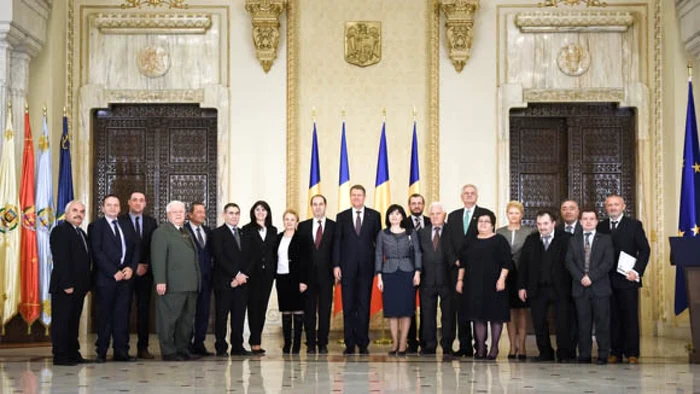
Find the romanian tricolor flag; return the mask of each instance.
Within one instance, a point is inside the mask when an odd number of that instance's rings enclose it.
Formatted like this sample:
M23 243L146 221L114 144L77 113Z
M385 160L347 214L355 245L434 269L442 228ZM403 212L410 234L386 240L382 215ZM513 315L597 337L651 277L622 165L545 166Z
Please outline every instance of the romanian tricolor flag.
M307 205L307 218L311 218L313 215L310 203L311 199L314 195L321 194L321 182L319 158L316 123L314 120L314 126L312 140L312 148L310 170L310 178Z
M62 223L65 218L65 214L64 210L67 204L74 199L73 189L72 172L70 145L70 140L68 130L68 122L66 114L64 112L63 121L63 130L60 142L59 180L58 183L57 210L57 216L58 224Z
M24 146L22 168L22 174L20 190L20 204L22 211L21 246L20 263L21 297L19 313L28 325L28 332L31 333L31 326L40 314L39 272L36 230L35 189L35 170L33 140L28 109L25 109L24 122Z
M390 187L390 183L386 134L386 122L383 123L379 149L375 186L374 203L374 209L380 213L380 217L384 217L386 211L391 204ZM377 286L377 276L373 282L370 309L371 316L379 312L383 308L382 295Z
M340 154L339 179L338 204L338 213L351 207L349 196L350 190L350 180L348 154L346 139L346 129L345 122L343 119L342 126ZM342 298L342 292L340 284L336 284L334 292L333 309L333 316L337 315L343 309Z
M410 169L409 184L409 197L414 194L421 194L419 163L418 152L417 131L416 122L414 119L413 130L412 144L411 157Z

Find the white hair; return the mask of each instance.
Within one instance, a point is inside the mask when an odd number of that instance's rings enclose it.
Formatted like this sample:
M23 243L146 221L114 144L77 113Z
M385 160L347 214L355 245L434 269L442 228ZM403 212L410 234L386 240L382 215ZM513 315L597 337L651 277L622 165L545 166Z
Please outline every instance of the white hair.
M78 203L84 206L85 208L85 204L78 200L70 200L66 205L64 209L64 212L68 212L70 208L73 204Z
M172 209L176 206L181 206L184 212L185 208L185 204L181 201L177 200L172 200L174 201L170 201L166 206L166 213L170 213Z
M445 210L445 209L443 204L439 201L435 201L430 204L430 206L428 212L431 212L433 207L439 207L444 214Z
M478 189L476 185L472 184L466 184L462 187L462 191L463 193L466 188L473 188L478 195Z

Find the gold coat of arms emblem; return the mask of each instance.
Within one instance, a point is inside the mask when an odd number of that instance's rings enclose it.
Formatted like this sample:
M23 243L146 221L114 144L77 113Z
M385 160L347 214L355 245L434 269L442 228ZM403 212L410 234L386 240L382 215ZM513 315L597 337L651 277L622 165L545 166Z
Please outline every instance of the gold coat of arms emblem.
M377 21L358 21L354 22L346 22L345 27L345 60L349 63L361 67L369 66L378 63L381 59L381 51L382 47L381 40L381 22Z

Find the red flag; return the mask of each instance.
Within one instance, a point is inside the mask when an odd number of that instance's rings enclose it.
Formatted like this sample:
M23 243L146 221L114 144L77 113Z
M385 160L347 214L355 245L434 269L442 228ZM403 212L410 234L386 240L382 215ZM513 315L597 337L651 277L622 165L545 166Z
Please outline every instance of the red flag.
M343 310L341 285L338 283L335 287L334 293L333 306L333 316L337 315L337 314Z
M378 288L377 284L378 280L377 276L375 276L372 285L372 289L370 307L370 316L374 316L375 314L379 312L383 309L383 305L382 292Z
M21 184L20 193L20 204L22 212L21 244L20 255L21 300L19 308L19 312L29 327L28 331L40 314L39 276L38 255L36 232L35 191L35 173L33 144L28 111L25 110L25 133Z

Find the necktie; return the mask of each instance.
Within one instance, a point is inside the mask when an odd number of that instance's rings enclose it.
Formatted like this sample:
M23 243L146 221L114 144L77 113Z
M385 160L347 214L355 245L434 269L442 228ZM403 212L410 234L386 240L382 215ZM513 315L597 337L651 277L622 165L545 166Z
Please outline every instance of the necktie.
M464 234L466 235L467 234L470 223L471 215L471 211L470 209L466 209L464 214L463 221Z
M590 266L590 258L591 250L590 237L591 233L589 232L584 234L585 236L584 248L585 266L585 273L588 274Z
M360 235L361 229L361 223L362 225L360 214L361 216L361 211L357 210L359 211L356 211L357 214L355 222L355 231L358 236Z
M113 219L112 223L116 241L119 244L121 252L121 256L120 263L124 264L123 263L124 252L124 247L125 245L123 244L119 228L118 227L118 221Z
M120 237L117 220L113 220L112 222L113 228L114 237L120 242Z
M547 251L550 244L551 235L547 235L542 238L543 239L543 243L545 251Z
M318 226L315 237L315 248L318 250L320 248L323 234L322 221L318 219Z
M80 230L81 229L76 227L76 231L77 231L81 239L81 240L86 252L88 251L88 248L83 232Z
M573 234L574 233L573 228L573 226L571 225L567 225L565 229L566 232L569 233Z
M196 232L197 240L201 248L204 248L205 246L204 240L202 235L201 232L201 227L196 228Z
M615 231L618 224L618 221L611 221L611 230Z
M433 245L434 251L437 251L440 241L440 232L441 228L439 227L435 227L434 229L434 233L432 241Z
M421 222L419 217L415 217L414 221L415 219L414 227L416 231L421 229Z
M241 244L240 237L238 230L237 232L235 227L233 228L232 229L233 235L236 241L237 245L239 249L241 248Z
M135 231L137 235L139 238L140 239L142 235L141 233L140 218L141 217L137 216L135 218Z

